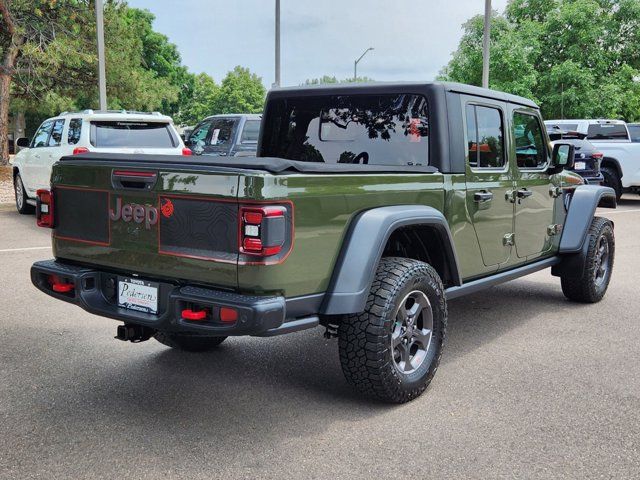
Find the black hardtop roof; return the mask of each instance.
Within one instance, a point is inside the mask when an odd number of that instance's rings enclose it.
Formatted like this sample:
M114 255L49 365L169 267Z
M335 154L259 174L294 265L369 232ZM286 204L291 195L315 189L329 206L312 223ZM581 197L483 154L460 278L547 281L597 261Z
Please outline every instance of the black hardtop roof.
M498 91L460 83L446 82L381 82L313 85L305 86L276 88L269 91L268 98L279 98L295 96L307 96L345 94L379 94L388 91L413 91L417 93L426 89L437 89L486 98L517 104L533 108L539 108L537 104L527 98Z

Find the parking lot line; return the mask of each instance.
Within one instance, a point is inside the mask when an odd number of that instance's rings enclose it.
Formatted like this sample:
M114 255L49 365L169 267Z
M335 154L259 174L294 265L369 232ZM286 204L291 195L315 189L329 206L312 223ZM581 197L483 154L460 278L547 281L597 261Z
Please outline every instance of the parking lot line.
M636 213L640 212L640 209L632 209L628 210L618 210L606 211L607 216L609 214L628 213Z
M0 253L18 252L25 251L38 250L51 249L51 247L49 246L40 246L36 247L30 247L16 248L4 249L0 249Z

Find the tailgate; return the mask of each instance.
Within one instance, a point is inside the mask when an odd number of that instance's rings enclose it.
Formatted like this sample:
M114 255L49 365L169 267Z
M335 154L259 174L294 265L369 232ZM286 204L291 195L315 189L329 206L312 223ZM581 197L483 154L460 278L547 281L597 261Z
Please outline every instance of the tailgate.
M95 161L87 162L63 162L54 165L52 180L53 185L55 225L53 236L54 253L56 257L121 271L167 279L182 279L233 288L237 288L238 243L238 210L237 197L239 173L229 169L218 171L211 167L156 165L149 163Z

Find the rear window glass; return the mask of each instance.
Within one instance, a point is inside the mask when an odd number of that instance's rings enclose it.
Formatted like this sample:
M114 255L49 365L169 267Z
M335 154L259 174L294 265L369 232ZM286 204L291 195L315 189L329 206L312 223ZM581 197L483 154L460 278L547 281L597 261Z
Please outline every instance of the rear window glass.
M241 138L241 143L257 143L259 134L260 125L260 121L254 120L249 120L245 123Z
M576 131L578 127L578 123L545 123L546 127L549 132L558 131Z
M628 139L627 131L625 125L621 124L593 124L588 127L587 138L597 140L624 140Z
M628 127L632 142L640 142L640 125L628 125Z
M170 131L169 124L157 122L113 121L99 121L95 122L91 122L91 144L96 147L108 148L113 147L144 148L172 148L176 146L174 139Z
M262 155L311 162L387 165L427 165L429 128L427 102L423 96L411 94L393 94L389 95L342 95L293 98L270 101L263 138Z

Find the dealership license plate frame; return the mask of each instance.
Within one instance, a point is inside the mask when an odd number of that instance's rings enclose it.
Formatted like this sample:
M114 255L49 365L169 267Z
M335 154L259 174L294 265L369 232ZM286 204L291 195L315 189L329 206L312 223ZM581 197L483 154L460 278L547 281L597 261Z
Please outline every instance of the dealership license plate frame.
M126 309L143 313L154 314L158 314L158 303L159 283L135 278L118 276L118 281L117 298L118 306ZM127 289L123 290L126 285Z

